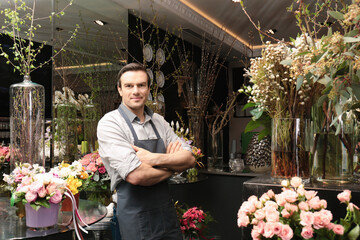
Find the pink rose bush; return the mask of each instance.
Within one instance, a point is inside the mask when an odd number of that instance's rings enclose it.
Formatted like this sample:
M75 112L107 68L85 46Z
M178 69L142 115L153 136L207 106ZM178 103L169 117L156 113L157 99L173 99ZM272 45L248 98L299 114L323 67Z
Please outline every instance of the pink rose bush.
M249 224L253 226L251 233L251 237L256 240L265 239L279 239L283 240L298 239L357 239L360 234L360 214L359 207L350 202L351 196L351 191L345 189L342 193L338 194L338 198L341 203L347 204L347 213L344 219L340 219L340 225L333 221L333 216L331 211L327 210L327 201L319 198L316 191L309 191L305 190L300 178L296 177L288 181L282 182L283 187L281 193L277 194L270 190L259 198L255 196L248 197L248 200L243 202L238 212L237 218L237 223L239 227L247 227Z
M179 219L180 223L180 228L183 234L186 239L206 239L204 235L204 232L209 222L214 221L212 217L209 212L205 212L197 207L187 208L189 209L185 210L180 207L176 205L175 205Z
M51 173L46 173L44 168L35 164L33 165L25 163L17 166L10 174L5 176L4 179L9 185L12 193L11 202L13 204L21 201L24 205L29 203L31 207L37 210L42 206L48 208L50 207L50 203L56 204L60 203L63 199L64 193L66 191L67 181Z

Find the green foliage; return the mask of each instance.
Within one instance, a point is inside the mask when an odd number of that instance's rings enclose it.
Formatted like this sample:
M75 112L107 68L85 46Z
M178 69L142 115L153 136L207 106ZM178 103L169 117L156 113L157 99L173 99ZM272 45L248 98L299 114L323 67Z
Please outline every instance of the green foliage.
M35 64L37 55L39 54L47 42L43 41L36 49L34 46L35 33L41 28L41 25L37 23L45 18L35 18L34 16L36 4L36 0L33 0L32 5L26 3L25 0L8 0L10 7L0 11L0 14L4 16L4 24L1 28L1 32L10 37L13 41L13 45L9 48L12 50L14 57L10 58L0 44L0 55L6 59L6 63L10 64L14 67L14 71L18 71L23 75L30 75L31 72L47 64L52 60L54 56L44 62L38 63ZM74 32L66 44L76 36L77 28L75 28ZM56 16L64 15L64 11L52 14ZM71 1L64 9L68 6L72 4L72 0ZM52 21L52 15L48 18ZM64 45L60 51L65 47Z

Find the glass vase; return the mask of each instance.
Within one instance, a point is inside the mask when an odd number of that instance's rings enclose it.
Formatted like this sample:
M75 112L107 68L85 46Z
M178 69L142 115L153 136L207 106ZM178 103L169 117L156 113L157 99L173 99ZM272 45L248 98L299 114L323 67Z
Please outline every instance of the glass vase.
M25 74L23 82L11 85L10 88L10 144L11 148L10 153L10 164L11 172L15 167L15 163L22 163L39 164L41 167L45 165L44 131L45 120L44 116L45 112L45 99L44 101L45 94L44 87L36 83L32 82L30 76L26 75Z
M312 115L313 115L314 135L311 158L312 164L311 174L314 181L337 184L350 183L353 179L354 164L355 142L355 132L357 128L355 120L350 115L344 114L344 117L334 123L335 116L330 113L324 113L322 108L313 108Z
M301 177L305 183L310 182L310 169L309 165L310 143L311 132L310 121L309 119L293 118L274 118L272 121L272 131L271 154L272 164L271 162L272 169L271 174L272 178L275 182L279 182L284 179L288 179L292 177Z
M208 136L208 142L207 146L208 148L208 152L207 156L208 156L207 166L209 171L223 171L223 135L222 131L221 131L214 135L210 134Z
M66 163L70 163L78 158L77 137L77 110L75 105L71 103L64 103L56 105L56 117L54 122L55 124L54 129L55 127L55 136L54 143L57 154L54 154L54 165L63 161Z
M88 104L84 106L84 114L83 118L84 124L83 122L84 128L84 140L86 145L87 152L82 153L82 154L86 154L92 152L96 150L97 134L97 124L100 118L98 109L96 105L92 104Z

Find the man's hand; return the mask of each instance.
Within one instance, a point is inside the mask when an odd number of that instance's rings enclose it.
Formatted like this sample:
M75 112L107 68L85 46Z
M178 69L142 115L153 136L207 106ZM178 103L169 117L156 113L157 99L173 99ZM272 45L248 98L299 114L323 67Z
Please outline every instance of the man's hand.
M148 164L151 166L154 166L154 164L152 160L151 162L152 156L150 155L154 154L149 151L145 149L132 145L132 146L135 151L137 156L141 162Z
M179 141L174 142L176 143L170 142L171 143L167 146L166 151L167 154L174 153L180 150L182 145L181 144Z

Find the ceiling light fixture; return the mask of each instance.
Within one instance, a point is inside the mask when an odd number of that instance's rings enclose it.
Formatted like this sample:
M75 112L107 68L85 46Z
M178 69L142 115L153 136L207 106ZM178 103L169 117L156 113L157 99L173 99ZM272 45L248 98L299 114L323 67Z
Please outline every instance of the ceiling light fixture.
M102 26L103 26L107 24L105 21L100 20L96 20L94 21L97 25Z

